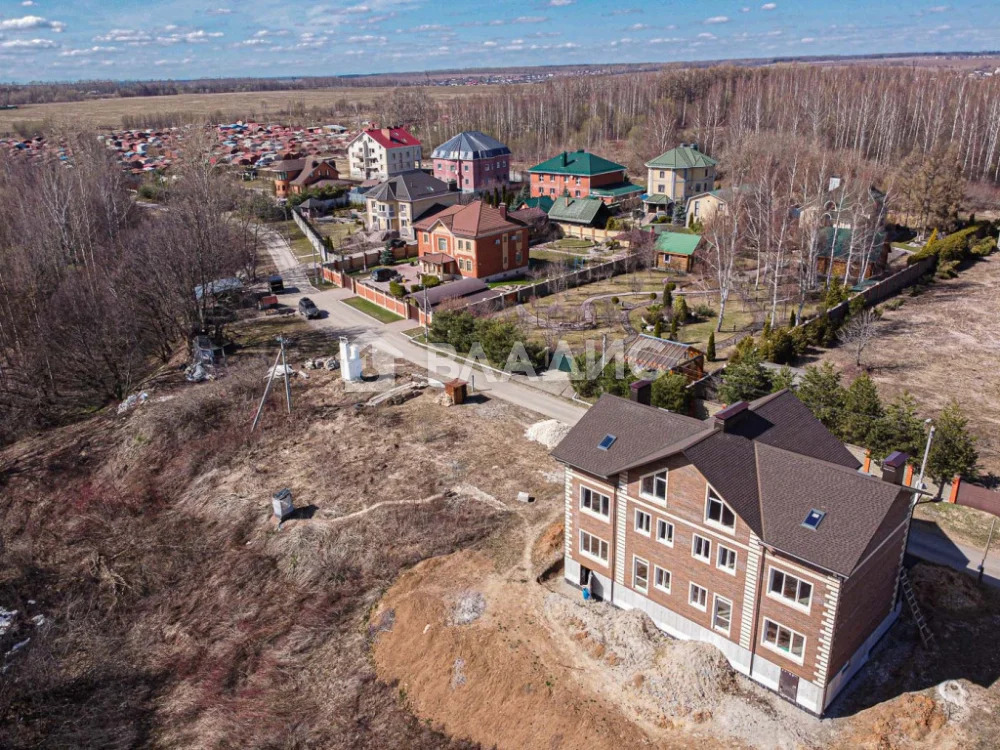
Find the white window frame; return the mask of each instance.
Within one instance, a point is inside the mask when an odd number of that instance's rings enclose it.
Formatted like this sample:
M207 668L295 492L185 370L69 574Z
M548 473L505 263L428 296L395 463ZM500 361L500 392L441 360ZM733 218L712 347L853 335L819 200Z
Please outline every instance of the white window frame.
M599 492L588 486L580 484L579 505L580 511L588 515L606 522L610 522L610 497ZM608 508L608 514L606 515L590 508L585 507L584 502L584 497L585 491L592 496L598 496L601 506L606 499Z
M700 585L690 581L689 588L689 598L688 602L690 606L703 612L707 612L708 593L709 595L708 589ZM705 604L697 604L694 599L694 593L695 589L701 590L704 594Z
M806 652L807 642L806 636L799 632L772 619L765 617L762 622L761 637L761 645L766 648L798 664L803 664ZM786 651L777 645L779 638L780 630L785 630L790 634L789 641L790 647L794 642L796 635L802 639L802 653L799 657L790 649ZM775 642L773 644L766 640L768 627L768 623L773 624L776 628Z
M634 530L638 533L648 537L651 535L652 523L652 517L650 513L637 507L634 511ZM640 517L644 517L646 528L642 528L640 525Z
M609 559L603 559L598 556L592 554L584 549L583 539L584 535L599 542L598 551L602 543L607 549L610 557L610 548L607 541L582 529L579 533L578 553L582 556L606 566L609 564Z
M654 566L653 585L656 590L667 594L671 594L672 572L659 566ZM665 587L660 585L658 582L658 573L665 573L667 578L667 584Z
M729 574L735 576L738 564L738 552L718 542L717 546L716 557L716 567ZM721 557L725 553L732 556L733 566L729 567L722 565Z
M772 565L768 567L767 585L766 594L769 598L780 602L789 607L805 613L809 613L811 609L811 604L815 591L815 584L797 575L792 574L782 569ZM796 589L797 595L801 585L804 584L810 587L809 599L808 604L804 605L798 602L797 597L795 600L787 598L783 593L784 589L783 583L781 592L776 592L772 591L773 580L776 573L781 574L785 579L790 578L794 579L798 582Z
M669 470L665 468L657 471L648 473L640 477L639 484L639 496L652 502L662 505L666 505L666 501L669 489ZM663 497L661 498L655 494L657 479L662 474L663 485ZM647 478L652 478L654 493L646 493L643 488L644 483Z
M730 534L735 534L737 515L730 505L723 500L721 495L717 492L708 484L706 488L704 511L704 520L705 524L714 528L722 530ZM720 521L715 521L709 517L709 507L714 498L722 505L723 513L727 508L733 517L733 527L727 526ZM720 513L720 517L724 514Z
M718 594L713 594L713 601L712 620L711 624L714 631L722 633L728 636L731 632L733 617L733 602L729 599ZM725 629L718 627L716 621L718 614L718 606L720 602L725 602L729 607L729 623Z
M712 557L712 540L699 534L692 534L691 549L691 554L693 558L711 565ZM707 546L706 554L703 556L696 553L697 540L702 540Z
M657 519L657 524L656 541L665 546L673 548L676 530L674 524L663 519ZM664 528L669 529L669 538L665 539L660 537L660 533L661 524Z
M647 593L649 587L650 569L651 567L648 561L633 554L632 579L632 584L634 589L643 593ZM645 565L646 569L645 585L640 585L637 570L639 564Z

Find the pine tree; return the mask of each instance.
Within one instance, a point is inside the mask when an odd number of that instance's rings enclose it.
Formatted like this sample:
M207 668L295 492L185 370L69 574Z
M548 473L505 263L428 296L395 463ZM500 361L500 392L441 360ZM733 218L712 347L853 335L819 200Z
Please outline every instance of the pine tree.
M676 342L678 333L678 317L675 315L671 317L669 333L669 339Z
M797 325L798 321L796 313L794 309L790 313L789 323L789 327L794 329Z
M686 300L684 297L678 297L673 304L674 317L679 318L681 323L687 322L690 314Z
M674 373L666 373L653 381L651 388L651 402L653 406L678 413L687 413L690 393L687 378L682 375Z
M968 433L968 420L956 400L952 399L942 412L935 424L936 429L927 464L928 473L941 485L956 475L967 477L976 473L978 457L975 438Z
M799 398L825 426L835 434L839 434L839 424L844 404L845 392L840 380L840 375L828 361L820 367L814 366L807 367L797 392Z
M771 374L771 392L775 393L782 390L795 390L794 374L788 365L784 365L778 372Z
M708 340L706 350L706 357L709 362L715 361L716 355L715 332L711 330Z
M741 401L747 401L757 398L770 392L771 384L768 374L762 364L759 354L755 350L745 355L737 364L729 364L725 369L722 376L723 383L719 390L719 399L728 405Z
M666 309L671 309L673 305L673 298L672 294L676 286L674 282L669 282L664 286L663 297L663 307Z
M655 322L654 326L653 335L657 338L662 338L662 317L658 317Z
M849 443L871 449L876 441L877 432L876 425L886 416L875 382L866 374L858 377L850 384L845 393L840 435L841 439Z
M881 460L894 451L904 451L914 462L921 457L926 437L923 422L917 413L916 404L913 398L908 392L904 392L891 401L885 408L885 416L874 423L870 447L873 459Z

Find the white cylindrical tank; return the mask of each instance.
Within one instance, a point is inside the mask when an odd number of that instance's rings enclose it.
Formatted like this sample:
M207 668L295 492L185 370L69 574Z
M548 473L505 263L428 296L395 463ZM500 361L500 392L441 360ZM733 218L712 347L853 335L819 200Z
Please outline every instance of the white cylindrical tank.
M344 381L353 382L361 380L362 374L362 363L359 348L355 345L350 344L347 338L340 338L340 348L341 376Z

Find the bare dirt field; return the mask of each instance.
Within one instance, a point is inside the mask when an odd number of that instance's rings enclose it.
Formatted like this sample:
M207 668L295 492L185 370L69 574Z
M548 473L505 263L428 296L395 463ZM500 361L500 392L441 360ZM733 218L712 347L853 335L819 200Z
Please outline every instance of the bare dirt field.
M280 120L307 110L341 111L358 109L363 112L371 110L376 102L383 100L393 89L389 88L347 87L298 91L251 92L100 99L75 102L26 105L14 110L0 110L0 133L9 131L17 121L38 123L44 121L76 127L121 127L122 116L136 116L184 113L204 117L217 113L230 117L253 117L265 120ZM463 87L431 87L418 89L431 99L450 99L466 95L471 91ZM474 87L473 93L487 95L498 87L485 85ZM348 127L358 124L345 122Z
M970 420L971 429L978 439L981 465L985 471L1000 474L1000 332L1000 256L993 255L962 270L957 278L936 282L918 296L902 295L903 305L896 310L886 310L883 319L883 332L866 353L864 359L884 398L888 399L903 391L910 391L924 414L934 416L954 397L960 402ZM835 348L824 353L823 358L832 362L850 378L858 371L847 348Z

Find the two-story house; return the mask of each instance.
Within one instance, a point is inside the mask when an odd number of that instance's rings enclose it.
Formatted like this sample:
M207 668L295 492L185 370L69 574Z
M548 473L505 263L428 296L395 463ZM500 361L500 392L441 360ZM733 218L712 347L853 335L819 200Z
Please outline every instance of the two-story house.
M628 198L636 197L642 193L642 188L627 181L626 167L582 150L572 152L564 152L530 168L530 195L534 198L547 196L554 200L563 196L576 199L592 197L598 198L607 205L617 204Z
M339 173L332 157L308 157L305 158L277 161L269 165L266 169L273 177L275 193L278 198L285 198L293 194L299 194L312 187L319 187L337 184L339 180Z
M383 180L393 175L420 167L422 157L421 142L404 128L372 128L360 132L348 145L348 160L351 177L362 180L379 179Z
M455 180L461 192L472 193L504 187L509 184L511 151L505 144L479 131L465 131L453 137L434 149L432 155L434 176L444 181Z
M409 170L386 180L367 191L364 195L367 210L368 228L373 231L398 232L400 238L411 240L415 238L413 223L433 207L450 206L458 201L460 194L453 185L437 179L420 170Z
M453 205L418 221L415 226L418 237L418 250L422 271L444 278L458 275L492 281L523 275L528 267L530 227L524 222L511 215L503 203L496 209L480 199L467 205Z
M903 454L894 454L883 480L858 472L859 462L791 392L783 391L750 403L740 402L703 421L609 395L602 396L552 453L565 467L565 578L574 585L588 585L595 596L627 609L639 608L672 637L709 642L721 649L735 669L818 715L823 713L899 615L898 584L910 521L911 491L902 485ZM641 380L632 393L649 393Z
M665 211L669 212L676 202L686 207L688 199L698 194L714 190L717 161L700 151L697 144L683 144L660 155L645 164L647 171L647 185L644 203L647 212Z

